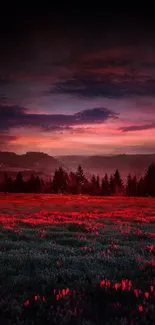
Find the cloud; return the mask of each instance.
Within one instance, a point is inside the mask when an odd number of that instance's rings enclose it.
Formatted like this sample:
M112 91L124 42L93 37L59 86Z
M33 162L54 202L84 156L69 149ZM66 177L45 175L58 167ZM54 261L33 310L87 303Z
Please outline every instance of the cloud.
M89 109L79 112L73 115L76 122L75 124L77 124L78 121L79 123L80 124L86 124L101 123L110 118L118 118L118 115L115 113L106 108L104 108L100 107L102 108L97 108Z
M15 136L8 135L0 134L0 145L2 145L11 142L9 141L13 141L17 139L17 137Z
M1 103L0 108L0 131L7 130L11 127L15 127L17 122L17 125L20 125L21 119L26 115L25 112L27 110L19 106L14 105L12 106L2 105Z
M70 79L63 81L58 82L45 94L63 94L70 95L78 97L82 97L91 98L100 97L117 98L132 97L136 95L141 96L155 96L155 80L149 76L138 74L124 73L126 72L120 74L119 72L102 74L99 72L94 74L80 75L75 75Z
M58 114L29 114L25 108L19 106L13 105L15 106L0 105L0 130L3 131L7 130L11 128L18 128L22 126L27 127L36 127L42 130L49 131L59 131L70 128L75 125L82 125L87 124L102 123L111 118L117 119L119 115L110 110L106 108L101 107L90 109L84 110L72 115Z
M155 96L155 75L152 69L155 67L153 55L154 53L154 49L144 53L144 46L135 48L130 46L122 47L120 46L112 47L99 49L94 48L94 52L83 51L78 57L74 57L65 61L57 62L57 65L61 67L67 67L71 74L65 78L58 80L54 83L51 86L43 95L61 94L70 95L76 97L90 98L103 97L120 99L122 98L138 96Z
M155 122L153 122L153 123L141 125L133 125L125 127L122 127L118 129L121 130L123 132L138 131L144 130L155 129Z
M68 126L54 125L46 125L48 126L44 125L41 125L41 130L45 132L53 132L51 131L56 132L63 133L63 131L70 130L71 132L72 128L73 127Z

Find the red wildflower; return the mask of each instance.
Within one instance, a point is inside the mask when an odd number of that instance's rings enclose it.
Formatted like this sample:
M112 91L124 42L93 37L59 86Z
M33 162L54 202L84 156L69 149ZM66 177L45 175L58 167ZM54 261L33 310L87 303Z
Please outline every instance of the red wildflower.
M35 302L36 301L41 297L39 295L35 295L34 298Z
M141 304L138 308L140 313L141 312L143 311L143 306Z
M29 300L26 300L24 303L25 308L26 307L30 304Z
M138 289L134 289L134 293L136 297L138 297L140 293L140 290Z
M150 286L150 291L153 292L154 291L154 287L152 286Z
M102 280L100 283L100 287L104 286L105 284L105 280Z
M66 288L66 293L67 295L70 291L70 289L68 288Z
M149 297L149 292L145 292L145 296L147 300Z
M114 287L117 291L120 287L121 286L120 283L116 283L115 282Z

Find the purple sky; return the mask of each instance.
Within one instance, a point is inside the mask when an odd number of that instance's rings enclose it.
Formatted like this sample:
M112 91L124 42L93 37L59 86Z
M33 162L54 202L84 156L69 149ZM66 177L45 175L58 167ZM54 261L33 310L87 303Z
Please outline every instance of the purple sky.
M66 11L56 8L52 12L47 9L41 9L31 13L23 7L15 11L15 15L3 12L1 19L1 30L0 79L0 150L21 153L29 151L43 151L52 155L75 154L106 154L129 153L155 153L155 29L153 23L153 13L151 9L146 19L144 11L136 15L118 12L112 13L108 10L101 14L100 8L87 10L83 9L82 14L78 10L74 11L66 7Z

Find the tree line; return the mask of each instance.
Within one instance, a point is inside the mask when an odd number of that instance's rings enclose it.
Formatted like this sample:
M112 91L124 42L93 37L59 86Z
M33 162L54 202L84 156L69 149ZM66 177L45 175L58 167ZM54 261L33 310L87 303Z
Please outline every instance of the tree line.
M118 195L135 196L139 196L143 197L148 196L155 197L155 164L151 163L147 169L144 175L138 179L135 175L128 174L126 182L123 182L120 173L118 169L112 174L110 176L106 173L102 179L99 175L93 175L89 181L84 173L83 169L81 165L78 166L76 172L71 171L70 173L67 173L64 168L60 167L56 169L52 178L47 182L46 182L38 176L31 175L27 180L24 180L22 173L18 172L15 179L13 179L6 173L4 174L4 178L0 185L0 192L17 193L49 193L60 194L58 193L67 194L85 194L95 196L107 196Z

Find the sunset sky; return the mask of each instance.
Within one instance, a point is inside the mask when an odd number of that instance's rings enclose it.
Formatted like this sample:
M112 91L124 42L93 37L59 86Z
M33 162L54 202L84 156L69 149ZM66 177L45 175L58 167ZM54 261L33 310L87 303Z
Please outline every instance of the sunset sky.
M129 153L155 153L155 29L153 24L154 16L152 9L139 11L103 10L99 7L80 8L60 7L51 10L40 8L28 10L23 4L22 8L13 8L10 14L6 11L1 13L0 32L1 47L0 60L0 150L21 153L29 151L39 151L54 155L82 154L87 155Z

